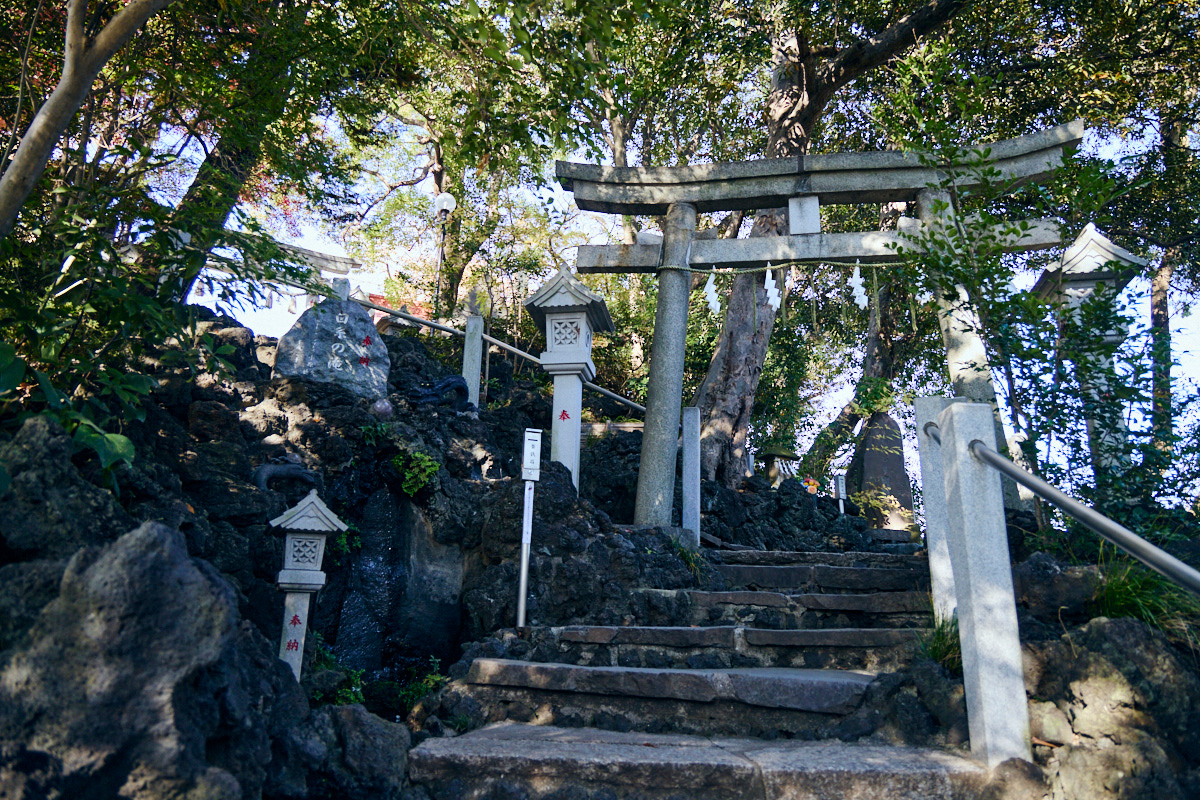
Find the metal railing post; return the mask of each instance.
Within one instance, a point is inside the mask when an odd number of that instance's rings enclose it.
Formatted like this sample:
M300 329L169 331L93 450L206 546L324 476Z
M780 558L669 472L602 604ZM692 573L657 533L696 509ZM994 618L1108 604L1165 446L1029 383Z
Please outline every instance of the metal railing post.
M973 754L991 767L1013 757L1031 761L1030 730L1000 477L996 471L972 454L971 447L976 440L994 449L996 440L993 414L990 405L974 403L952 403L938 414L944 475L948 545L956 593L970 741Z
M925 428L930 423L936 423L938 415L953 402L966 402L965 398L926 397L914 399L914 411L923 491L922 495L926 532L926 548L928 557L934 613L937 620L951 620L957 611L954 577L947 538L947 508L941 447Z

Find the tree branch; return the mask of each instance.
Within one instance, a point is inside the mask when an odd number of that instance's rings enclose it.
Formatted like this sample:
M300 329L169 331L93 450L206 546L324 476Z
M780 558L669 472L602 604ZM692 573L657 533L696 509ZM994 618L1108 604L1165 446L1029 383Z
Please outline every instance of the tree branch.
M835 57L823 64L818 70L817 79L826 85L825 89L831 93L851 82L866 72L889 61L901 51L915 44L918 39L938 28L970 5L971 0L933 0L926 5L906 15L877 35L860 40L854 44L841 50Z

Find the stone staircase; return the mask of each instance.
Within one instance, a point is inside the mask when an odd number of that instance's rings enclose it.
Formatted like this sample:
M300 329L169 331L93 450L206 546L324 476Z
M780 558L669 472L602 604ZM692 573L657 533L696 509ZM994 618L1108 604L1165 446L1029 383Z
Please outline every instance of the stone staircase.
M440 708L464 711L484 727L457 737L427 739L411 752L411 776L437 800L456 798L511 800L630 798L945 798L974 797L987 771L958 753L854 741L873 732L879 715L871 703L880 675L906 665L919 649L919 636L931 622L927 563L922 556L892 553L815 553L736 551L712 554L727 587L722 591L636 589L630 601L635 617L622 626L535 627L503 634L520 658L475 658L465 678L448 686Z

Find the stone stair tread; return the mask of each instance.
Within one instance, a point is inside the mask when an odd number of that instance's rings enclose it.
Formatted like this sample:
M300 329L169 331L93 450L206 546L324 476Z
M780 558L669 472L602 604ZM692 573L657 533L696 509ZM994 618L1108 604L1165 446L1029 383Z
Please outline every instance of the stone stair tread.
M559 631L560 641L593 644L640 644L673 647L723 647L730 648L735 646L736 626L689 627L677 626L564 626Z
M878 592L862 594L842 593L789 593L745 590L721 592L690 590L681 590L686 592L693 603L706 606L717 605L742 605L772 607L786 607L793 603L813 610L854 611L885 613L920 612L929 611L930 603L928 592Z
M718 700L729 700L755 706L831 714L845 714L854 710L876 674L867 671L781 668L751 668L701 669L594 666L479 658L473 662L466 678L468 684L518 687L558 692L575 692L632 697L661 698L706 703Z
M828 628L806 629L771 629L746 626L679 627L631 626L593 626L575 625L554 629L560 641L585 644L640 645L687 648L696 647L734 648L739 629L749 645L810 647L814 646L837 647L868 647L889 646L910 641L929 631L923 628Z
M791 600L807 608L817 610L860 611L882 613L917 612L930 610L930 597L928 592L900 592L896 591L861 594L829 594L815 593L788 595Z
M879 568L914 568L927 569L928 563L927 556L880 552L858 552L782 551L748 550L744 551L723 551L712 554L720 563L730 565L775 565L779 566L794 565L864 566Z
M917 628L840 628L818 629L781 629L745 628L744 633L746 644L756 646L815 647L884 647L912 641L927 633L929 629Z
M766 588L798 588L810 584L830 589L851 589L893 591L908 589L927 580L927 570L871 567L866 566L806 565L761 565L721 564L716 567L730 584L752 586Z
M501 722L457 737L428 739L409 753L412 779L429 787L435 800L452 797L473 800L487 796L500 784L512 785L528 779L529 798L542 798L567 788L596 790L605 796L654 799L686 796L692 800L738 797L753 800L881 798L892 800L943 800L974 796L988 779L985 766L952 752L893 745L823 741L725 739L673 734L628 733L585 728L571 729Z

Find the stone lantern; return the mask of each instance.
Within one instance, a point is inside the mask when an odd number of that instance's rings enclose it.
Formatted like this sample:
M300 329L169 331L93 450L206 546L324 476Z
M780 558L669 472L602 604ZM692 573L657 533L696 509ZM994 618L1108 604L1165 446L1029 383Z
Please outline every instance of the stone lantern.
M1150 263L1114 244L1090 223L1071 246L1064 252L1057 269L1047 268L1033 287L1034 294L1047 301L1063 303L1065 313L1077 318L1084 303L1098 293L1120 293L1140 268ZM1123 414L1109 414L1107 420L1099 420L1089 414L1087 424L1093 465L1096 470L1122 470L1128 465L1125 450L1127 435ZM1085 395L1086 406L1095 408L1110 391L1108 376L1112 374L1111 359L1100 353L1075 363L1076 370L1085 367L1086 378L1080 377L1080 384ZM1096 341L1109 345L1119 344L1127 334L1126 330L1094 331Z
M326 575L321 569L328 533L347 531L348 525L340 520L321 500L315 489L295 506L271 521L271 525L286 531L283 569L277 575L278 586L286 592L283 629L278 656L289 665L299 682L308 622L311 595L325 585Z
M570 470L576 489L579 484L579 461L583 383L595 378L595 366L591 358L593 333L616 330L603 298L589 289L564 268L524 302L524 306L545 335L547 348L541 355L542 368L554 378L551 450L551 460L558 461Z

